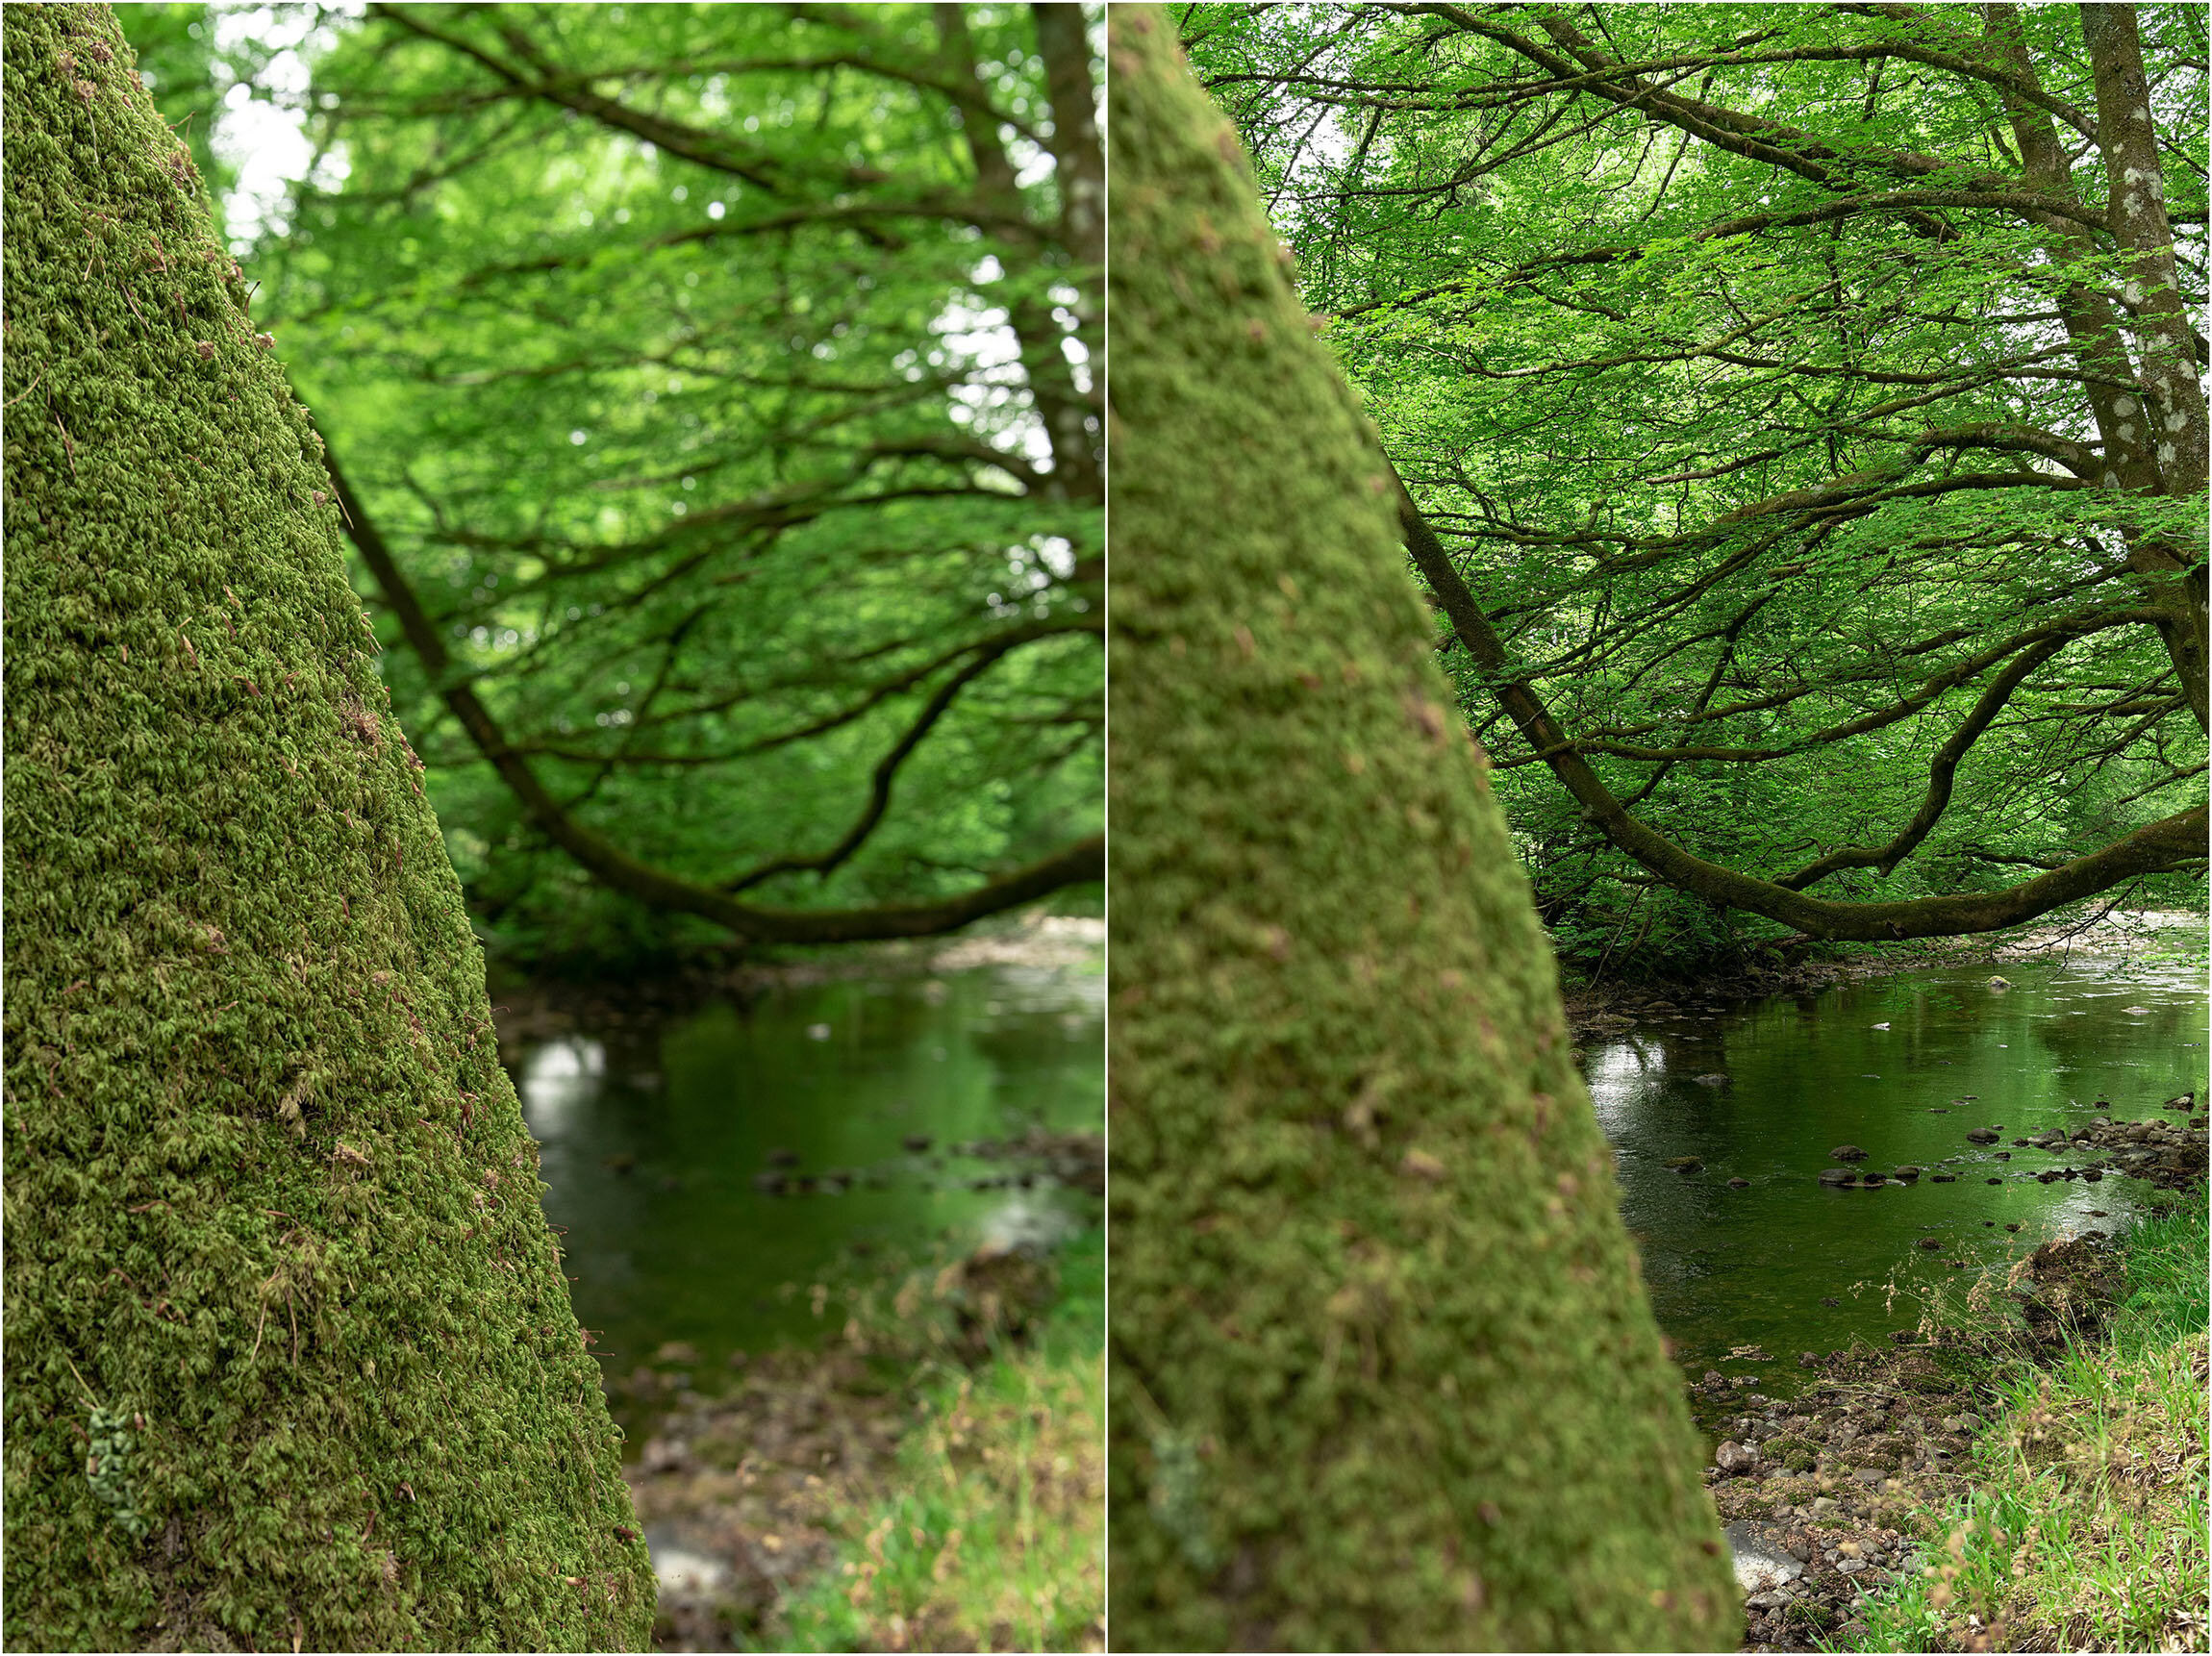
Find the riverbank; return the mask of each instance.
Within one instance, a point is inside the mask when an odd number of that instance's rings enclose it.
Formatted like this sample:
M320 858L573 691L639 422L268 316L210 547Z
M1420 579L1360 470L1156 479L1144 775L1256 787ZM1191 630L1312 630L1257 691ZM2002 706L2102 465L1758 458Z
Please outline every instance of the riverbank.
M1914 1327L1894 1332L1891 1349L1798 1355L1808 1384L1788 1401L1767 1396L1756 1377L1710 1371L1692 1388L1693 1408L1719 1442L1708 1473L1747 1595L1747 1650L2200 1650L2205 1648L2206 1213L2200 1147L2187 1186L2110 1243L2097 1234L2017 1239L2010 1262L1928 1301ZM2160 1157L2159 1184L2175 1182Z
M625 1471L661 1576L655 1648L669 1650L1092 1650L1102 1649L1103 1290L1102 1234L1093 1229L1048 1259L989 1250L932 1267L813 1290L821 1313L842 1332L821 1348L751 1356L726 1382L702 1384L677 1350L616 1384L616 1407L641 1445Z
M1687 1012L1719 1013L1742 1002L1778 995L1811 995L1840 985L1947 966L1984 964L1994 967L2040 961L2202 959L2206 952L2206 916L2183 912L2116 910L2086 915L2066 921L1984 935L1831 946L1822 953L1796 944L1766 950L1741 968L1673 979L1588 981L1568 973L1563 979L1563 997L1571 1031L1578 1041Z
M767 960L735 948L702 950L653 971L607 979L538 976L495 969L490 988L502 1061L514 1066L530 1046L583 1031L601 1036L668 1023L720 1001L745 1007L775 991L861 979L921 979L991 966L1047 971L1103 971L1105 922L1098 917L1052 914L1042 907L975 923L953 936L787 950Z

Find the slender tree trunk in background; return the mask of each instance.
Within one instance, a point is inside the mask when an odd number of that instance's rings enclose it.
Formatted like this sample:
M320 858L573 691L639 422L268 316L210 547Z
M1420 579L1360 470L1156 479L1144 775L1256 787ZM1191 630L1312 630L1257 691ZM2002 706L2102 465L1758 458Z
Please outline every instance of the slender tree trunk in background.
M1398 549L1392 476L1349 393L1308 330L1231 130L1180 65L1171 19L1152 7L1115 7L1111 19L1114 563L1112 612L1112 1627L1121 1648L1648 1649L1732 1646L1741 1629L1731 1568L1699 1472L1702 1456L1619 1217L1611 1160L1569 1055L1552 963L1501 820L1441 678Z
M539 1203L535 1152L497 1058L478 949L345 574L319 441L258 343L187 154L157 117L106 7L11 7L4 12L6 188L6 1641L13 1648L641 1649L655 1600L608 1419Z

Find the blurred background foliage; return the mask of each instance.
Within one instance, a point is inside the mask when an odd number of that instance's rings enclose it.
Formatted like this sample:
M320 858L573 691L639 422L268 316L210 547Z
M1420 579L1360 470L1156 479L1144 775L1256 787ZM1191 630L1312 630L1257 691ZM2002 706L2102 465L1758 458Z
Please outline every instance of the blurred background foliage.
M257 7L118 7L164 117L189 135L277 352L329 443L356 520L389 548L393 568L354 570L384 644L383 666L487 944L518 966L616 972L729 938L725 928L591 874L557 846L465 718L469 698L562 815L675 884L776 908L861 910L943 899L1084 842L1101 816L1099 157L1092 39L1076 7L717 5ZM398 622L415 605L448 659L428 662Z

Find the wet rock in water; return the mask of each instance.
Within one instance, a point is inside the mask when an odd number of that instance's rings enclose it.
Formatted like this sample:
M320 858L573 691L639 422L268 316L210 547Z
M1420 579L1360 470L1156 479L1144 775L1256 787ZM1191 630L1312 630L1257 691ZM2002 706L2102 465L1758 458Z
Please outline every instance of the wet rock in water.
M1931 1183L1944 1183L1956 1182L1956 1175L1945 1172L1937 1172L1929 1175Z
M1889 1182L1887 1176L1879 1172L1867 1172L1861 1181L1863 1187L1879 1187Z
M1701 1160L1694 1155L1668 1159L1664 1166L1685 1175L1701 1170L1703 1166Z
M1856 1176L1849 1168L1834 1167L1821 1170L1817 1181L1823 1186L1836 1187L1849 1187L1855 1183Z
M1748 1188L1749 1181L1740 1177L1732 1177L1727 1182L1728 1187L1732 1189L1740 1189Z
M2095 1167L2083 1170L2081 1177L2086 1181L2092 1183L2100 1182L2104 1175L2102 1169Z
M1730 1085L1731 1078L1725 1074L1717 1072L1698 1075L1692 1078L1696 1084L1711 1088L1722 1088Z
M2030 1147L2030 1141L2024 1138L2017 1138L2011 1142L2014 1147Z
M2008 1233L2017 1233L2022 1227L2020 1223L2016 1222L2008 1222L2003 1227Z
M1994 1186L2000 1185L2003 1181L1998 1177L1990 1177L1985 1180L1986 1184Z
M2189 1112L2194 1111L2197 1093L2193 1091L2178 1095L2166 1101L2161 1108L2171 1111Z
M1867 1158L1868 1152L1864 1149L1853 1144L1844 1144L1829 1151L1830 1159L1845 1162L1857 1162Z
M1812 1351L1804 1351L1799 1354L1798 1363L1799 1367L1809 1368L1818 1367L1821 1361L1817 1353Z
M1987 1144L1998 1142L2000 1135L1996 1130L1984 1127L1972 1129L1966 1135L1968 1142L1979 1144Z
M1820 1303L1823 1306L1832 1308L1839 1307L1842 1303L1839 1297L1833 1296L1822 1296Z
M2057 1181L2061 1176L2056 1170L2045 1169L2035 1175L2039 1183L2048 1184Z
M1896 1168L1891 1176L1900 1182L1913 1182L1922 1175L1923 1170L1918 1165L1904 1165Z
M1994 991L2001 991L2008 990L2013 987L2009 981L2000 976L1992 976L1988 981L1988 988Z
M1995 1159L2001 1161L2008 1161L2012 1158L2010 1151L2000 1150L1994 1153Z
M1919 1239L1916 1244L1919 1248L1929 1251L1940 1251L1944 1245L1938 1238L1930 1236Z
M1980 1222L1986 1228L1994 1228L1997 1221L1989 1219L1985 1219Z

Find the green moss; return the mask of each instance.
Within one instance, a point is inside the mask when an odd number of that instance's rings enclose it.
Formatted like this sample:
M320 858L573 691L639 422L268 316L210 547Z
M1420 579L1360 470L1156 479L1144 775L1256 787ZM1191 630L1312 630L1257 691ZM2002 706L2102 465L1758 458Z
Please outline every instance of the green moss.
M319 441L254 333L189 158L154 113L106 8L44 5L5 10L6 690L6 1640L13 1648L634 1648L645 1643L654 1597L607 1418L538 1201L536 1155L496 1056L478 951L341 561Z
M1393 485L1369 430L1296 304L1232 131L1181 67L1166 13L1112 8L1112 622L1110 1626L1122 1648L1648 1649L1731 1646L1741 1629L1738 1598L1675 1372L1665 1357L1620 1218L1610 1158L1568 1053L1553 966L1499 815L1436 665L1395 528Z
M1792 1437L1778 1437L1769 1441L1762 1448L1764 1458L1791 1472L1801 1473L1812 1470L1816 1463L1816 1456L1810 1446L1802 1441Z

